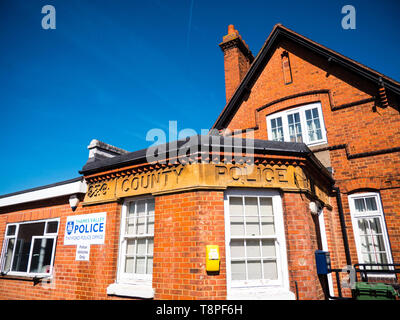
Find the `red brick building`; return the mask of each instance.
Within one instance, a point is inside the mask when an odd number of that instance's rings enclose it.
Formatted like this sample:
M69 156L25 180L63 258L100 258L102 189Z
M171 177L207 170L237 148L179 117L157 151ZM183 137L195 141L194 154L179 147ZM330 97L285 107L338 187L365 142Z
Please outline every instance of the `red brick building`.
M1 257L0 298L9 299L325 299L324 289L337 294L334 278L326 280L317 275L314 253L318 248L330 252L333 269L356 263L394 263L400 261L399 223L400 149L399 83L277 24L255 58L235 28L231 25L220 46L224 55L227 104L216 121L209 136L198 136L148 149L130 152L96 141L90 144L89 160L81 170L81 178L11 194L0 197L0 240L3 244ZM392 282L393 275L381 275Z

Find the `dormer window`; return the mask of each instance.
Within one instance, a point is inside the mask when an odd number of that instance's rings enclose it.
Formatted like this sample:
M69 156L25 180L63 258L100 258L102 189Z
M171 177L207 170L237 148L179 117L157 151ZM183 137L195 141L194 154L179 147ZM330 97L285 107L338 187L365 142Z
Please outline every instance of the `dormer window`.
M272 114L267 117L268 136L270 140L278 141L299 142L303 142L309 145L315 145L327 143L326 132L323 119L321 105L319 102L310 104L295 108Z

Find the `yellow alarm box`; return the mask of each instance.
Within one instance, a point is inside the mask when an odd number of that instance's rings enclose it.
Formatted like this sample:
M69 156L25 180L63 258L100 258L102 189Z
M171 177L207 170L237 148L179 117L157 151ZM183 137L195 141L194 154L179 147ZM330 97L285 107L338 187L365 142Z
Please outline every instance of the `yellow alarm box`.
M206 245L206 271L208 272L212 272L219 271L220 267L220 261L219 246L217 245Z

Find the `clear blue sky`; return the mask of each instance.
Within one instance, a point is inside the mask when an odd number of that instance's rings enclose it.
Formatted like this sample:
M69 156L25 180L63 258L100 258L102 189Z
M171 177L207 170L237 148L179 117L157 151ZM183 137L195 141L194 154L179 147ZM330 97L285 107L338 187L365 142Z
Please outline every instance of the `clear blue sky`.
M80 0L0 0L0 139L1 147L0 168L0 195L76 177L88 158L87 144L94 138L131 151L147 147L153 143L145 140L147 131L153 128L168 129L168 121L177 121L178 129L191 128L197 131L210 128L225 105L223 55L218 45L227 31L228 24L234 24L252 51L256 55L275 24L280 23L309 38L360 62L398 81L400 77L399 41L400 37L399 1L304 1L168 0ZM348 3L356 8L356 30L344 30L341 26L341 8ZM42 6L50 4L56 8L56 30L45 30L41 28Z

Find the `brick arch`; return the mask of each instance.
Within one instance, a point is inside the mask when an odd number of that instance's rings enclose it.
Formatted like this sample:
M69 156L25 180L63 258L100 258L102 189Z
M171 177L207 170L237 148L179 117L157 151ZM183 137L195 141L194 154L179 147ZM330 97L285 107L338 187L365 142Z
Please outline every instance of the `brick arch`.
M340 187L342 192L348 194L354 194L354 193L370 191L379 192L382 186L381 183L381 179L377 178L367 177L369 178L363 178L351 180L346 182L346 184L342 187Z

